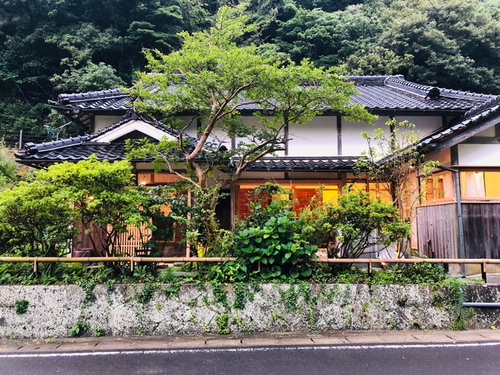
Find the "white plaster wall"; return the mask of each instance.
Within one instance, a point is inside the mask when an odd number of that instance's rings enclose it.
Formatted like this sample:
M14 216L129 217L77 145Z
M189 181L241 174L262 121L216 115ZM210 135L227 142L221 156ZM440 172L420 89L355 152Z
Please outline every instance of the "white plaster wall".
M217 128L212 131L211 137L210 135L209 139L209 142L211 142L219 146L225 146L227 149L231 149L232 147L231 137L228 136L227 133L220 129L221 128Z
M397 116L395 120L399 122L407 120L410 123L415 125L415 130L419 136L423 137L430 134L442 126L442 121L441 117L437 116Z
M389 120L389 116L381 116L371 125L364 123L346 120L344 117L342 120L342 155L349 156L356 156L360 155L365 151L367 151L368 145L366 140L360 134L364 132L371 133L377 128L383 129L388 136L391 128L385 124ZM422 137L431 133L441 127L441 118L436 116L399 116L395 118L398 123L406 120L410 123L415 125L414 130L419 137Z
M388 135L390 128L383 125L384 121L379 121L373 125L359 122L349 121L343 118L342 121L342 155L349 156L358 156L368 149L368 142L362 137L361 133L366 132L370 133L379 127L386 130Z
M197 122L195 118L193 121L193 116L180 116L179 119L181 119L186 127L191 121L192 121L190 125L184 132L188 135L194 137L198 136L197 135Z
M106 116L102 115L104 116L95 116L94 121L94 132L100 131L101 130L122 120L122 116Z
M490 128L486 129L479 133L474 136L475 137L494 137L496 136L495 131L495 126L491 126Z
M263 128L263 124L259 122L259 118L252 116L244 116L242 120L245 125L249 127L253 128L257 130ZM239 142L243 142L247 143L249 141L248 138L237 138L235 139L235 143L237 146ZM275 154L279 156L284 156L286 152L282 151L277 151Z
M459 165L480 166L500 166L500 144L458 144L458 161Z
M334 156L338 155L337 138L337 118L333 116L318 116L307 124L291 124L289 128L289 133L288 152L289 156Z

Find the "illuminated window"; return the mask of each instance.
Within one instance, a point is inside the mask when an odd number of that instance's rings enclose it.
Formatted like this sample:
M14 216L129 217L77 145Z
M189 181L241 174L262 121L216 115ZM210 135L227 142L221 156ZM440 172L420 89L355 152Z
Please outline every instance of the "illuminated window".
M150 172L144 173L146 172L141 172L137 174L137 180L140 185L152 185L172 183L178 181L178 176L174 174L170 173L164 173L162 172L158 173Z
M277 199L286 200L293 199L293 210L299 212L305 208L313 199L317 199L321 202L327 202L335 204L338 202L339 190L339 186L334 184L330 185L316 184L300 184L288 185L281 186L286 190L290 190L290 194L286 193L272 196L272 199ZM253 193L253 189L260 185L257 184L241 184L238 188L238 196L236 210L239 220L247 218L250 212L250 204L254 196Z
M421 180L422 193L422 197L423 201L431 201L443 199L447 198L449 199L454 197L454 188L453 177L452 173L448 172L443 172L441 173L435 174L429 177L426 177Z
M392 195L388 184L387 183L375 182L370 182L369 185L369 197L372 199L378 199L382 201L382 203L383 203L387 204L392 202Z
M483 172L473 171L471 172L461 172L461 176L462 196L470 198L496 197L500 197L500 172L494 171L487 171Z
M324 202L333 204L337 204L339 195L339 189L338 185L333 185L329 186L324 186L322 190L321 189L322 195L322 201Z
M424 199L427 200L432 200L445 198L444 183L444 179L439 177L435 178L431 177L425 179L425 194Z
M338 203L339 189L338 185L295 185L292 187L294 202L294 211L299 211L305 208L313 199L317 199L321 202L326 202L334 204Z

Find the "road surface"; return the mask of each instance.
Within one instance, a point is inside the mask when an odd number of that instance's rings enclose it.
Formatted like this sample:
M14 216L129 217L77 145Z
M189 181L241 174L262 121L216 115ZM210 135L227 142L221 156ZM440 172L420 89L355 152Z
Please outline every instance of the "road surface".
M500 342L491 343L437 344L411 344L327 346L297 346L242 348L180 349L125 351L111 351L39 353L0 355L0 373L7 375L23 374L37 375L58 374L73 375L96 374L102 375L129 374L172 374L213 375L258 374L275 375L314 374L373 374L394 375L398 374L413 375L446 374L454 375L469 374L499 375L500 371Z

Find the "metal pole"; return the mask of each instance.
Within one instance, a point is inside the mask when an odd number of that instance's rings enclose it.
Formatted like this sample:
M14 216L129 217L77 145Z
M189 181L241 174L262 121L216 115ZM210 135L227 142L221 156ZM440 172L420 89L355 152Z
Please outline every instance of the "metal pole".
M486 308L486 307L493 308L500 308L500 303L492 302L465 302L461 305L465 307L469 307Z
M22 147L23 139L23 131L21 128L19 138L19 149L23 148Z

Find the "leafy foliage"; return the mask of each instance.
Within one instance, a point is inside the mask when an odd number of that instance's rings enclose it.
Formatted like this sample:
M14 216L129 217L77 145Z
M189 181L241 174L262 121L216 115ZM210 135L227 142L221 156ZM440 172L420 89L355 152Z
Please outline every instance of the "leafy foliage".
M20 314L24 314L27 312L29 305L29 301L22 299L24 300L19 300L15 302L14 309L16 313L17 314L22 315Z
M371 199L366 192L360 191L346 191L339 197L338 206L328 206L328 217L336 233L337 247L332 250L332 256L342 258L357 258L366 252L370 247L378 245L378 251L389 246L395 241L408 236L410 229L410 225L401 220L399 214L398 209L391 203L386 204L377 199Z
M130 92L136 99L134 105L136 109L165 117L168 124L182 132L198 123L198 137L190 140L180 135L176 141L164 140L158 144L145 143L139 150L133 151L132 155L152 155L159 161L166 162L168 170L191 185L189 189L195 189L195 203L204 213L198 217L203 227L198 231L210 241L218 230L213 215L218 199L220 190L236 180L247 167L257 160L283 148L285 140L285 128L290 124L306 124L325 107L342 112L355 119L369 121L374 118L359 106L347 104L349 97L355 92L351 83L345 81L332 69L316 69L311 62L304 60L300 63L280 62L260 56L255 45L238 46L235 41L256 28L254 24L247 25L240 7L234 8L222 7L217 14L215 25L207 30L190 34L186 32L178 34L184 39L181 50L166 55L157 50L145 52L150 72L139 74L139 78ZM240 111L249 106L261 108L261 112L256 112L257 125L250 126L241 122ZM188 107L196 115L186 123L170 119ZM230 136L241 140L235 147L229 150ZM179 173L174 166L183 163L187 173Z
M347 187L339 197L338 204L324 203L313 200L299 215L301 233L304 239L320 247L327 247L330 258L357 258L370 252L381 251L395 242L407 237L411 226L400 218L398 208L392 203L385 203L376 198L371 198L369 194L363 191Z
M495 60L499 59L498 36L500 25L494 14L484 11L480 1L456 0L448 0L435 3L429 0L416 0L406 1L394 0L386 11L380 13L380 17L387 26L379 36L379 42L381 46L388 48L400 56L412 55L412 62L402 71L410 79L444 87L458 87L465 90L476 90L498 92L500 79Z
M239 223L239 229L235 235L237 245L236 255L241 258L238 275L236 276L240 279L258 274L265 279L270 278L305 278L311 276L312 270L309 260L316 258L317 247L308 243L301 238L298 220L294 218L294 213L285 205L275 200L271 200L265 207L256 203L252 208L252 213L248 219ZM256 193L261 196L263 191Z
M22 182L17 186L0 193L0 237L2 245L2 252L13 253L25 256L60 256L68 252L67 241L75 237L76 233L72 226L74 217L69 202L63 194L53 185L41 180L37 180L30 182Z
M71 329L70 328L69 335L72 337L79 337L85 334L88 330L90 326L89 325L87 322L85 322L78 320L80 321L77 321Z
M175 0L110 1L84 0L2 0L0 4L0 85L0 130L29 129L38 137L44 137L43 124L52 123L46 101L63 91L99 90L131 83L135 70L143 70L146 62L141 49L156 49L165 54L178 50L182 44L181 31L191 32L207 30L221 5L249 3L244 13L257 28L248 29L234 41L241 45L253 41L261 52L284 61L289 58L298 63L306 56L315 66L330 67L343 64L348 74L404 74L408 79L432 85L479 92L497 93L500 86L498 68L498 42L499 14L497 0L444 0L437 4L429 0L347 0L337 1L315 0L241 0L227 1ZM19 138L12 135L12 144Z
M0 144L0 190L7 187L16 182L19 178L18 174L20 170L19 165L15 161L11 153L1 141Z
M368 150L356 164L356 169L371 181L376 181L379 190L392 191L392 200L398 209L400 218L409 223L415 214L414 205L419 202L420 194L416 175L428 176L439 163L428 159L415 147L415 143L420 139L419 133L414 130L414 125L406 121L398 122L393 118L386 123L387 128L376 128L373 133L363 133L363 137L367 140ZM398 256L406 254L408 242L400 241L397 250Z
M140 191L130 187L134 180L130 164L124 161L115 163L99 162L93 157L88 160L75 163L63 163L50 166L47 170L38 171L32 182L22 182L16 187L0 192L0 235L5 251L11 251L28 256L54 256L63 255L67 250L68 241L75 238L77 231L73 224L79 221L87 231L99 230L101 236L90 236L95 249L104 249L107 255L117 255L120 250L118 235L125 232L128 225L140 226L144 223L148 223L148 218L139 212L138 208L148 197Z
M88 231L99 229L102 234L99 238L100 243L94 243L96 239L90 236L96 249L102 248L109 257L120 253L120 246L118 242L118 234L126 232L128 224L140 226L147 219L138 212L138 208L144 197L139 190L130 187L134 181L134 176L131 171L131 165L124 161L111 163L97 161L94 156L89 159L75 163L64 163L52 165L45 171L40 171L37 176L41 180L47 183L65 197L66 204L72 204L74 216L82 225Z

